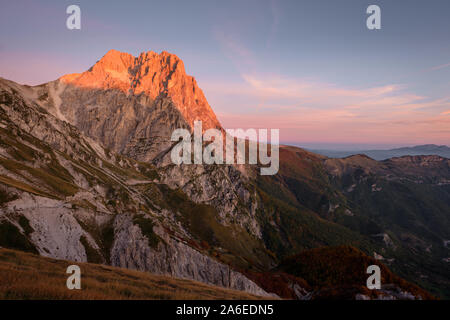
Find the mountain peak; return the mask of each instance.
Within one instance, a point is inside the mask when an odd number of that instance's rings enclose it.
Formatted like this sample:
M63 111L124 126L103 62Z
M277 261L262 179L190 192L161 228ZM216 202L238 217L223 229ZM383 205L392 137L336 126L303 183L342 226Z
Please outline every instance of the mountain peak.
M175 55L164 51L159 54L152 51L142 52L136 57L129 53L119 51L111 49L88 70L82 73L65 75L59 79L65 83L72 84L81 87L103 89L118 89L127 93L139 94L144 93L153 98L155 98L161 93L176 85L176 82L191 82L195 81L193 77L186 75L182 60Z
M134 63L135 57L128 53L122 52L115 50L109 50L94 66L101 67L118 71L126 71Z
M187 121L193 127L194 120L202 120L204 129L221 127L214 113L210 107L202 91L193 77L186 74L183 61L174 54L165 51L158 53L151 51L142 52L136 57L131 54L114 50L110 50L88 70L82 73L65 75L59 79L63 83L77 87L83 88L105 90L119 90L129 95L145 95L153 100L159 97L169 97Z

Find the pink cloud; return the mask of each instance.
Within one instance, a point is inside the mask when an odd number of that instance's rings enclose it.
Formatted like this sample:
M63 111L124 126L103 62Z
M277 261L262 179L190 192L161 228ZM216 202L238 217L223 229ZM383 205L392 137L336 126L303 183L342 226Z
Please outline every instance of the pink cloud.
M204 88L207 98L211 92L213 98L210 102L214 109L217 104L228 107L218 109L230 111L217 113L226 128L280 128L283 141L300 141L374 143L450 143L450 120L448 116L450 104L450 97L433 99L410 92L403 86L392 84L371 88L350 88L327 83L315 82L302 79L289 79L274 75L256 75L242 74L243 84L229 84L221 83L217 85L210 83Z
M450 63L445 64L436 66L435 66L429 69L429 71L433 71L443 69L449 67L450 67Z

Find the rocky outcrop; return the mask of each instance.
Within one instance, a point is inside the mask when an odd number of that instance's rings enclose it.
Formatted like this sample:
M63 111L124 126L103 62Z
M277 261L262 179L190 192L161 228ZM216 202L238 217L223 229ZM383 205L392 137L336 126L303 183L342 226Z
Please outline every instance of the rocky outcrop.
M155 163L160 169L161 181L173 188L181 188L193 202L209 204L217 208L218 218L223 224L236 224L247 230L256 237L261 238L261 229L255 216L258 205L254 193L246 187L246 174L242 174L241 169L233 166L173 166L170 157L170 148L174 145L170 138L173 131L178 128L192 129L194 120L201 120L203 130L210 128L221 128L220 124L193 77L186 75L183 62L175 55L167 53L143 52L137 58L127 53L111 50L86 72L64 76L57 80L31 89L40 100L41 106L57 117L72 124L87 136L108 149L139 161Z
M23 193L20 198L9 203L7 208L3 208L0 218L8 217L10 222L16 222L21 216L27 220L32 230L29 236L31 241L35 246L39 253L44 256L74 261L86 262L88 260L84 246L80 241L80 237L85 237L91 246L98 249L97 245L90 235L79 224L69 203L63 201L50 199ZM85 211L84 214L92 214ZM20 228L20 225L16 225Z
M171 145L170 138L172 131L178 128L193 128L194 120L201 120L204 129L221 127L215 115L193 77L186 75L183 62L175 55L164 52L160 54L151 51L142 53L136 58L129 54L111 50L86 72L64 76L54 82L45 85L42 94L49 93L46 101L50 109L56 110L68 121L89 136L98 141L104 146L119 153L127 155L141 161L151 160Z
M148 245L148 240L142 233L140 228L132 222L132 218L127 215L119 215L115 221L116 235L114 244L111 253L111 262L113 266L123 267L132 269L148 271L152 273L168 275L179 278L186 278L236 290L242 290L254 294L267 296L269 294L259 287L253 282L241 274L231 269L230 267L202 254L181 241L173 238L167 235L162 228L153 228L161 239L156 247L152 248Z
M134 57L130 54L111 50L87 71L81 74L73 74L60 78L61 82L81 88L107 90L116 89L128 95L139 96L143 93L150 101L154 101L159 97L166 97L171 99L186 121L192 127L195 119L203 120L203 128L220 128L220 124L205 98L203 93L192 76L186 75L183 61L175 55L164 51L160 55L152 51L141 53L138 57Z

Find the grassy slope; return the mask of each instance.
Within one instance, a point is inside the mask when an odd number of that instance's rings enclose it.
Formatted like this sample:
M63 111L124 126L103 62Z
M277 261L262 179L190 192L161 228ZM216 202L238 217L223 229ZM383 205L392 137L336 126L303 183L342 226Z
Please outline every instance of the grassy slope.
M68 261L51 259L27 253L1 248L0 253L0 299L247 299L262 299L260 297L245 293L212 286L189 280L178 279L125 269L86 263L74 263L81 267L81 290L68 290L66 286L67 277L66 268L73 263Z

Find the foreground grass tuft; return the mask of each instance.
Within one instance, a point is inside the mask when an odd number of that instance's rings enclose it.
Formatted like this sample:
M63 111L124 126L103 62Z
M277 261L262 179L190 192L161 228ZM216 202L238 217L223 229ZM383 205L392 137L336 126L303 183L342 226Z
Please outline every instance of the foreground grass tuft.
M23 252L0 248L0 299L92 299L96 300L111 299L117 300L122 299L167 299L171 300L186 299L192 300L197 299L241 299L250 300L262 298L246 293L208 285L190 280L180 279L102 265L64 261L47 258ZM66 286L67 275L66 270L70 264L79 264L81 271L81 290L68 290Z

